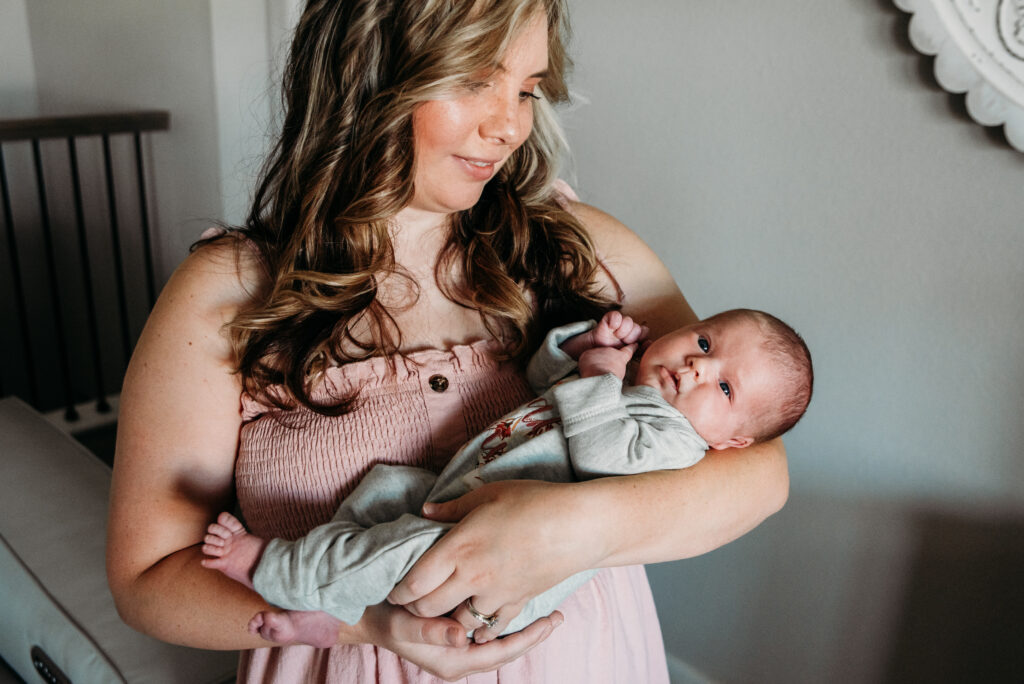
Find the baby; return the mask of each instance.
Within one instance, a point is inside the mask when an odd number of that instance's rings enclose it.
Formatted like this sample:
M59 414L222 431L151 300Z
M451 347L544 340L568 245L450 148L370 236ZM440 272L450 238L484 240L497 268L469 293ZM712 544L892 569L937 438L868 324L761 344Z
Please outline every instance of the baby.
M553 329L528 365L527 376L538 398L514 410L463 446L440 474L407 466L376 465L344 501L333 519L296 541L264 540L248 533L234 516L222 512L205 537L203 566L217 570L259 592L265 600L288 610L259 612L249 623L249 631L277 643L303 643L324 648L335 643L339 620L354 625L368 606L382 602L418 558L452 526L418 517L422 503L452 500L483 483L518 478L565 482L589 478L688 467L702 458L706 450L746 446L782 435L803 415L811 396L813 373L808 349L795 330L767 313L743 309L728 311L670 333L649 344L639 361L634 386L623 386L626 368L648 330L617 311L606 313L600 322L586 321ZM499 631L499 616L484 615L467 602L467 610L487 628L475 630L477 642L519 630L552 611L596 571L576 574L530 601L519 614Z

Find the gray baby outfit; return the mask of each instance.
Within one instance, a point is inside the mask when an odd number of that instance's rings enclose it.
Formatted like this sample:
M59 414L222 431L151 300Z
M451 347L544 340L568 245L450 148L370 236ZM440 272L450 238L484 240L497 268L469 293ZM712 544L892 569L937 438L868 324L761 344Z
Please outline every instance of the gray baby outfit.
M708 446L684 416L666 402L657 390L644 386L625 386L612 374L587 378L565 377L576 370L576 362L559 348L562 342L595 326L594 321L582 321L553 329L528 365L527 377L538 398L519 407L465 444L439 474L409 466L376 465L344 501L330 523L315 528L297 541L270 540L254 573L254 587L268 602L288 609L324 611L351 625L359 621L366 607L381 603L425 551L453 525L419 517L422 503L449 501L486 482L514 479L532 479L560 482L688 467L702 458ZM502 634L518 631L551 612L576 589L592 577L595 570L576 574L531 600Z

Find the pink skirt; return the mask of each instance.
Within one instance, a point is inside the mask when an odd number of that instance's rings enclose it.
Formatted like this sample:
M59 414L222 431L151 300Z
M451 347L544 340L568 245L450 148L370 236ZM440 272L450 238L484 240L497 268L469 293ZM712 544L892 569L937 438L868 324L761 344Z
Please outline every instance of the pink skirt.
M668 676L661 634L651 593L642 566L603 570L565 602L560 609L566 620L545 641L518 659L494 671L472 675L460 681L469 684L620 684L624 683L667 684ZM442 684L443 680L431 675L387 650L368 645L358 645L321 650L305 646L259 649L242 653L238 682L352 684Z

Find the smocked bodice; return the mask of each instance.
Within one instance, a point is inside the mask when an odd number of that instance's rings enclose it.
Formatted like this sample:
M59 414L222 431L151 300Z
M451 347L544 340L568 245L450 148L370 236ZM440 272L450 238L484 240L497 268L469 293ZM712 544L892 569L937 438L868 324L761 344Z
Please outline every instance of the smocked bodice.
M283 410L243 397L243 424L236 470L237 493L247 524L258 534L292 539L329 520L340 503L375 463L412 465L440 471L461 444L499 416L532 396L518 363L497 360L495 345L485 341L444 350L429 350L388 358L377 357L327 370L323 381L311 398L318 403L359 391L357 409L338 417L325 416L304 408Z

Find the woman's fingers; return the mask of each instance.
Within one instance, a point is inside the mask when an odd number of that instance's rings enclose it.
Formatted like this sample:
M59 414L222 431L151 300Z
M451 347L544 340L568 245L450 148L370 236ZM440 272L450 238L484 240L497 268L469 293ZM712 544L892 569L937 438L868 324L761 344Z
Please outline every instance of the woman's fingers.
M411 621L407 621L405 629L400 630L407 640L432 645L449 647L462 648L468 645L467 630L457 621L446 618L420 618L410 614Z
M466 629L454 620L446 618L419 618L398 607L381 604L369 608L360 624L368 631L369 641L384 647L415 663L428 672L449 681L461 679L471 674L490 671L519 657L545 639L564 619L557 611L550 616L537 621L518 633L483 644L470 643L466 637Z
M486 484L463 497L461 506L473 506L469 513L422 556L389 596L391 603L405 606L416 615L427 617L447 614L469 597L482 596L490 601L480 609L522 604L578 571L596 564L595 550L601 548L579 534L566 535L566 528L588 530L586 521L579 525L573 504L577 485L557 484L535 481L510 480ZM565 511L558 516L551 516L551 510Z
M475 616L469 609L469 607L464 600L456 609L452 611L452 618L465 628L467 632L474 632L475 637L475 631L487 629L483 620ZM477 608L481 615L498 615L498 610L491 612L486 612L481 608ZM482 602L477 598L477 602ZM474 603L473 607L476 608Z
M461 581L453 574L446 578L440 585L428 592L420 593L421 589L427 585L427 582L421 585L413 584L409 594L420 596L403 603L397 599L394 603L398 605L402 605L416 616L429 617L447 614L464 602L467 595L473 593L474 587ZM391 594L401 596L400 592L396 594L397 587Z
M425 606L416 606L416 602L425 596L430 595L447 582L455 571L454 559L440 554L431 554L428 550L398 585L394 587L387 597L388 602L395 605L404 605L411 613L424 617L430 617L446 613L456 604L434 612L424 612Z
M428 550L386 598L391 604L404 605L415 614L423 616L439 615L448 612L465 597L459 597L450 605L435 612L424 612L424 606L413 606L414 602L430 594L449 580L455 571L455 556L438 551L438 545ZM440 522L456 523L488 499L475 490L448 502L438 503L428 503L423 506L424 517Z
M473 639L475 643L480 644L488 642L498 637L521 612L523 604L507 604L497 609L480 607L488 605L485 598L474 597L461 604L453 611L451 617L459 622L468 631L473 631ZM489 620L483 618L494 618Z
M406 576L390 593L388 599L392 603L403 606L415 615L429 617L448 614L479 590L493 587L495 574L487 568L494 566L490 563L472 564L459 570L457 562L465 563L471 548L457 543L457 537L445 535L422 556ZM481 548L476 548L477 553L486 553Z
M489 499L479 494L479 490L473 490L463 495L446 502L424 504L422 511L424 517L434 521L456 523L463 519L470 512Z
M390 636L398 641L433 646L463 648L468 645L467 630L457 621L450 618L424 618L418 617L401 608L389 608L387 623Z
M538 620L520 632L482 644L471 645L469 649L464 651L465 657L454 658L445 663L440 676L448 681L459 679L473 673L490 671L506 663L513 661L548 637L551 633L563 620L561 613L556 611L551 616Z

